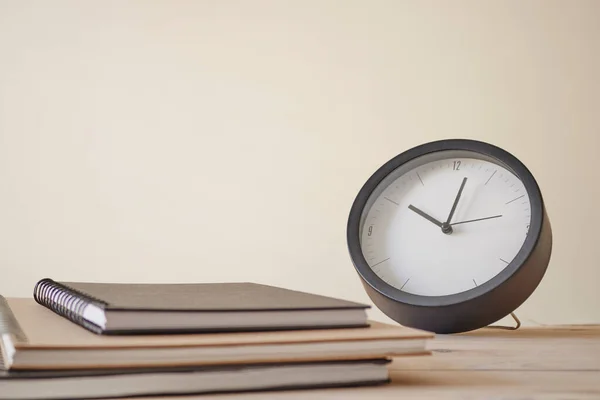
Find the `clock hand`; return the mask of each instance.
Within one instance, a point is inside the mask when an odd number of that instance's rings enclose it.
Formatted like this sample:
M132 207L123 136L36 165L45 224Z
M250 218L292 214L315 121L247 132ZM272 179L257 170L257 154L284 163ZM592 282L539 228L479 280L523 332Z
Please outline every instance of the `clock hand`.
M412 204L407 207L410 209L421 216L433 223L437 226L440 227L442 227L442 223L436 219L427 214L421 210L415 207Z
M497 215L493 216L482 218L464 221L454 223L450 224L451 226L468 223L480 221L497 218L502 217L502 215Z
M449 215L446 222L445 221L446 225L449 225L453 216L461 196L463 190L467 180L467 177L464 177L464 178L459 189Z

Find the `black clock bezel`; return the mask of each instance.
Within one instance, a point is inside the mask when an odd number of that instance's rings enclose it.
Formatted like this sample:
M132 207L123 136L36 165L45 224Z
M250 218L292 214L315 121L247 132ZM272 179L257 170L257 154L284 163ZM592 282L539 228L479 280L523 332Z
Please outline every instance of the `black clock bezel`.
M546 217L543 199L536 180L526 166L512 154L492 144L469 139L446 139L423 144L401 153L384 164L369 178L360 190L353 203L348 217L347 234L347 244L351 259L371 298L412 307L405 308L404 312L417 312L426 308L438 308L447 314L438 313L440 318L452 318L450 307L458 305L468 305L467 308L478 307L477 299L501 287L511 280L528 261L538 244ZM387 176L402 165L412 160L430 153L451 150L470 151L492 159L512 171L523 183L528 193L531 206L531 220L528 234L520 250L511 262L495 277L469 290L459 293L441 296L421 296L402 291L390 285L377 276L368 264L362 252L360 242L361 223L363 212L372 193ZM497 311L492 310L479 323L495 318L500 319L512 311L500 306ZM414 320L420 317L408 316L407 320ZM531 293L526 293L521 301L525 300ZM540 280L532 283L534 289ZM394 307L387 303L385 308Z

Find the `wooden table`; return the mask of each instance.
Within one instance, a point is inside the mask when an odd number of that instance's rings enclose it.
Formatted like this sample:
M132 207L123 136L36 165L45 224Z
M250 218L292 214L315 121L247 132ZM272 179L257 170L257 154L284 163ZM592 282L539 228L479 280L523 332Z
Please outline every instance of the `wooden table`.
M184 400L230 399L243 400L281 399L286 400L315 399L460 399L600 399L600 326L564 326L560 327L523 327L516 331L509 331L491 328L458 335L438 335L430 344L431 356L398 358L390 365L392 382L385 386L344 389L311 390L210 396L178 397Z

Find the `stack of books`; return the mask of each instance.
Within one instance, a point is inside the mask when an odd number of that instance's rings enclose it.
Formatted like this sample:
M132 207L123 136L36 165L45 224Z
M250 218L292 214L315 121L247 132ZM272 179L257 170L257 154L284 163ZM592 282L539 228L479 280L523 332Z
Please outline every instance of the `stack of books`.
M368 306L344 300L253 283L195 284L123 284L64 282L43 279L36 285L32 298L0 298L0 400L112 398L153 395L172 395L385 384L389 381L388 364L392 357L427 354L426 345L432 334L408 328L372 322L367 319Z

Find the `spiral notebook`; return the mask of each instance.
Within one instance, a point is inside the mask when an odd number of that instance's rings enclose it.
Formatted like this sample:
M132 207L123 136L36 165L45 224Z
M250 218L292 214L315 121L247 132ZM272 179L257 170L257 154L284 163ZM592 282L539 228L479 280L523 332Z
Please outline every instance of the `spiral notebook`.
M33 295L37 302L64 318L98 334L186 333L218 331L305 329L352 327L367 327L367 305L330 297L254 283L148 284L92 283L82 282L59 282L46 278L36 284Z
M397 356L426 354L426 342L434 335L419 330L370 321L367 329L314 329L250 332L138 335L99 335L93 334L40 305L30 298L4 298L0 295L0 369L13 371L22 370L61 370L127 368L162 368L207 365L240 365L269 363L308 362L339 360L377 359Z

